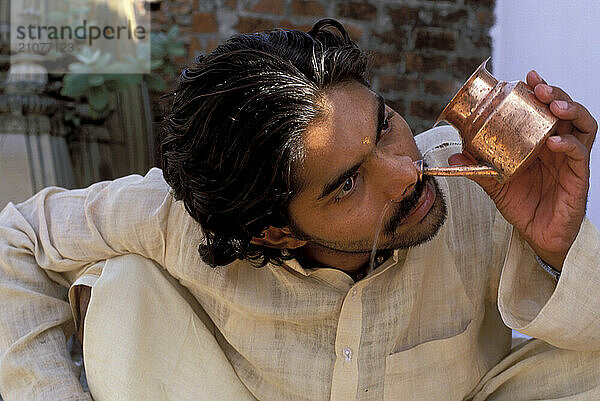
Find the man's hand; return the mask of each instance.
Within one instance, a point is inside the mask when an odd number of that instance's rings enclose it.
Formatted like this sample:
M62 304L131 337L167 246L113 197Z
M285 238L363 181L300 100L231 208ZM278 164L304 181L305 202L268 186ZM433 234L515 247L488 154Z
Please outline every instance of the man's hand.
M473 178L490 196L505 219L515 227L538 255L549 264L560 271L567 254L578 233L585 214L590 174L590 153L598 125L586 108L575 102L560 88L550 86L534 71L530 71L527 76L527 84L533 88L538 99L549 106L553 114L560 119L555 135L548 138L538 157L527 170L520 173L505 184L501 184L492 178ZM450 165L463 165L476 163L465 153L452 155L449 159Z

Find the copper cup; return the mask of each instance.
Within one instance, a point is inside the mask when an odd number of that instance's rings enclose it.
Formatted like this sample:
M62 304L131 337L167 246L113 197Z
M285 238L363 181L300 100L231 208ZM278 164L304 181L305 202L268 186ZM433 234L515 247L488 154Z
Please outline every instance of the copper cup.
M442 112L436 121L436 125L441 121L446 121L457 129L462 139L463 149L476 159L481 165L463 167L441 167L421 168L422 174L435 175L464 176L492 176L504 183L524 169L535 159L546 139L555 131L558 120L552 113L548 107L537 99L531 87L521 81L506 82L497 80L485 68L488 58L478 68L459 90Z

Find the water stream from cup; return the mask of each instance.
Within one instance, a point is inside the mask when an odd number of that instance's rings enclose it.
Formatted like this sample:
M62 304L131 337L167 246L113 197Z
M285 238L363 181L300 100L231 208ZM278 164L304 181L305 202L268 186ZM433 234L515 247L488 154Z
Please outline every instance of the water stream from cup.
M373 245L370 257L369 268L367 272L367 277L373 271L374 267L377 249L378 241L380 235L384 224L384 219L390 207L395 201L394 199L390 199L384 206L381 215L380 215L373 242Z

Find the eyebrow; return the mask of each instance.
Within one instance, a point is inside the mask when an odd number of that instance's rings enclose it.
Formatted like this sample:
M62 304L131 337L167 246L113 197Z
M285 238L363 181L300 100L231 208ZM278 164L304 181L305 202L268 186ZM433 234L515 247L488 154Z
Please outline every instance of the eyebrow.
M356 173L360 167L364 162L368 155L365 155L362 159L330 181L324 186L322 191L317 200L318 202L330 194ZM377 119L378 117L375 136L375 144L379 141L385 117L385 102L382 96L378 93L376 94L377 108Z
M385 118L385 101L383 97L379 94L376 94L377 98L378 106L377 112L378 120L377 126L376 128L375 143L378 143L382 133L383 125Z

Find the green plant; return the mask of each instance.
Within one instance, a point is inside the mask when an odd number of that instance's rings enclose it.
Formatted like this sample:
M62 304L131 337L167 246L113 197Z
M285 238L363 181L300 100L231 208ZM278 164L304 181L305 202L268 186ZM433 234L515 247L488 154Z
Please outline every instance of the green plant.
M179 27L174 24L166 33L160 32L151 32L151 65L152 69L165 75L170 78L174 77L177 72L177 65L172 61L176 57L183 57L186 53L183 43L177 40L179 33ZM161 85L165 85L164 80L163 80ZM153 90L153 87L149 85Z
M86 98L89 105L91 117L99 119L105 117L111 112L110 99L112 95L132 85L138 85L143 81L150 89L160 91L166 89L166 83L161 74L171 78L175 75L177 67L172 58L185 55L185 49L183 43L177 40L179 30L177 26L173 26L166 33L160 32L152 32L150 43L141 43L136 48L136 54L125 56L125 61L119 62L114 62L111 55L100 50L84 46L81 51L74 54L78 61L69 65L69 72L63 78L61 95L76 98ZM141 75L138 71L143 71L148 59L150 59L150 73Z
M89 103L91 116L95 118L100 118L105 117L110 112L109 101L111 93L117 92L125 88L131 84L140 82L142 77L138 74L120 74L116 73L118 66L111 63L112 59L110 54L103 54L101 50L93 50L88 47L84 47L81 52L74 54L78 61L69 65L70 73L66 74L63 79L62 95L75 98L81 97L85 97Z

